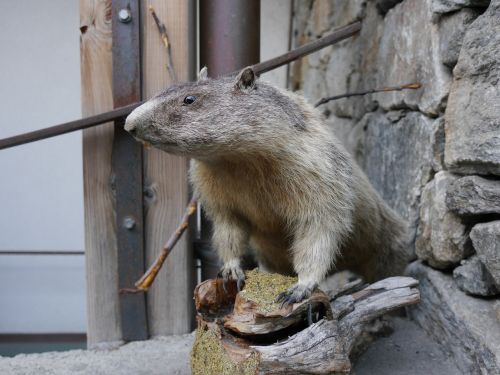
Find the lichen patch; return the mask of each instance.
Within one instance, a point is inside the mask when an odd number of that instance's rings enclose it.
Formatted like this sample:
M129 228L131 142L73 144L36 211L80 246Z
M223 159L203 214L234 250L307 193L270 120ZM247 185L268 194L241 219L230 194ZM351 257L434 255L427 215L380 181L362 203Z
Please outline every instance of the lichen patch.
M202 325L197 329L195 341L190 357L191 369L193 375L253 375L257 374L259 359L257 353L253 353L246 359L239 363L233 362L223 348L219 339L215 333L207 326Z
M280 293L285 291L292 286L298 281L297 277L291 277L273 273L268 273L260 272L256 269L246 272L245 288L240 292L241 296L256 303L258 307L257 311L263 313L267 313L280 309L280 304L274 302Z

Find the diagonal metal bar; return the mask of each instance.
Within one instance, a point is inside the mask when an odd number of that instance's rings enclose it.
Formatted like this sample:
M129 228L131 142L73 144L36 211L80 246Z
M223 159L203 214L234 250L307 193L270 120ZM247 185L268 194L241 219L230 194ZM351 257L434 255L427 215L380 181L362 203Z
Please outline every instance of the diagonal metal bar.
M18 135L0 140L0 150L32 142L84 129L126 117L134 109L143 103L137 102L108 112L78 120L65 123L35 131ZM358 21L333 31L331 34L324 37L306 44L296 49L272 59L253 65L253 69L257 74L261 74L277 68L335 43L357 34L361 29L361 23ZM229 75L236 74L234 72Z
M50 127L22 134L3 139L0 140L0 150L32 142L37 141L72 132L85 129L126 117L129 114L136 108L142 104L140 101L139 102L96 115Z

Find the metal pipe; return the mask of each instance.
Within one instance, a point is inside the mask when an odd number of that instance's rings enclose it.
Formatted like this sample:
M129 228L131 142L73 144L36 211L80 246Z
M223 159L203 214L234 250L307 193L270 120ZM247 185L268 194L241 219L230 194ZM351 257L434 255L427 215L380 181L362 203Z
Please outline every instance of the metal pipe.
M0 139L0 150L32 142L88 128L124 118L143 103L139 102L96 115L46 128L22 134L7 138ZM253 69L258 75L269 71L289 63L299 58L314 52L325 47L336 43L358 33L361 28L361 23L358 21L341 28L324 37L309 43L275 58L253 65ZM214 75L215 69L209 74ZM246 66L245 63L238 68ZM230 71L237 68L233 67ZM229 74L235 74L235 71Z
M200 66L206 66L210 77L218 77L246 66L255 65L260 59L260 0L201 0L200 5ZM211 247L208 239L212 231L212 223L202 214L201 233L198 248L204 250L200 257L202 280L215 277L221 265L218 257Z
M260 56L260 0L201 0L200 5L200 65L208 67L209 76L218 77L240 68L258 63Z

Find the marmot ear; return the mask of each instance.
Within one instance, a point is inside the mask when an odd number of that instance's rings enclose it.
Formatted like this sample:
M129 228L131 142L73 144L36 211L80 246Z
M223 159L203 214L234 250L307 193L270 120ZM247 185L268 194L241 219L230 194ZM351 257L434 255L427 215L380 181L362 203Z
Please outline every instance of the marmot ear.
M200 71L198 75L198 82L203 81L208 79L208 70L206 66L200 70Z
M255 85L256 77L255 73L252 68L253 67L246 67L239 73L236 79L236 87L242 90L248 90L252 89Z

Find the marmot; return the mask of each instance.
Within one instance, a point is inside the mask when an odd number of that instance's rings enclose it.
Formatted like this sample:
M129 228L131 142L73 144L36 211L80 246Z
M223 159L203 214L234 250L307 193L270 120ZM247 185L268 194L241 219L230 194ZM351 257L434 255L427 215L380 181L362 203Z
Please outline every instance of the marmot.
M371 185L365 175L322 119L321 114L300 96L257 79L252 67L246 67L235 77L208 79L205 67L200 73L198 82L173 86L134 110L126 119L125 129L135 137L169 153L191 157L190 178L196 196L214 223L213 244L223 262L221 273L225 280L232 277L240 285L245 276L240 265L240 258L250 246L255 253L260 267L267 271L298 275L298 282L281 299L286 303L294 303L308 297L314 288L332 271L347 268L360 274L370 281L387 276L402 273L409 259L405 222L387 206Z

